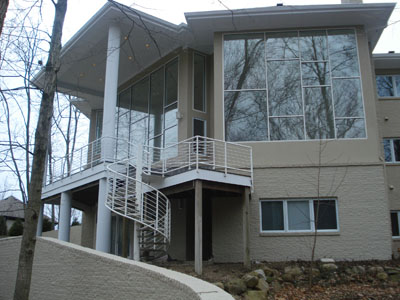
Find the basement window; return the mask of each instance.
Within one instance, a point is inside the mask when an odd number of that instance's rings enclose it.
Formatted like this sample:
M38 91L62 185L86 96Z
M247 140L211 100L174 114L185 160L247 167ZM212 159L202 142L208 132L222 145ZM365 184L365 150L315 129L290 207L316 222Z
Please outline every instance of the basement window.
M384 139L383 142L384 149L385 161L389 163L396 163L400 162L400 139L396 138L398 139Z
M399 238L400 236L399 232L400 232L399 222L400 216L400 211L392 211L391 214L391 219L392 233L392 237L394 237Z
M314 232L317 227L317 231L338 231L338 222L337 201L334 199L308 199L300 200L260 200L260 210L261 218L260 222L261 232Z

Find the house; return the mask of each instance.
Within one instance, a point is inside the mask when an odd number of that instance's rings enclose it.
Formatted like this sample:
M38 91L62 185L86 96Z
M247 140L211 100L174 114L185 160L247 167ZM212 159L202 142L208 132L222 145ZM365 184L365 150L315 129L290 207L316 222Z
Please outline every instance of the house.
M390 210L394 221L399 198L389 189L392 184L397 191L396 181L389 175L389 164L384 162L381 136L387 123L378 118L383 104L396 101L377 101L372 52L395 5L354 3L333 5L287 6L189 13L185 14L187 24L175 25L110 0L76 34L62 49L62 64L57 76L59 91L76 97L73 103L91 120L89 144L67 157L49 164L42 197L44 203L60 203L59 238L68 242L70 211L72 206L83 211L82 245L139 260L153 259L167 253L173 259L194 260L196 272L201 273L202 261L212 259L216 262L242 262L248 266L251 260L309 260L316 229L317 233L316 257L331 257L341 260L389 259L392 254L392 238L390 228ZM395 111L388 109L389 122L396 123ZM40 73L36 79L39 86L44 74ZM398 137L399 133L388 133L385 137ZM379 67L381 61L377 57L374 64Z
M7 197L7 198L0 200L0 216L4 217L6 222L7 230L9 230L14 222L18 219L22 221L24 221L24 203L18 199L12 196Z

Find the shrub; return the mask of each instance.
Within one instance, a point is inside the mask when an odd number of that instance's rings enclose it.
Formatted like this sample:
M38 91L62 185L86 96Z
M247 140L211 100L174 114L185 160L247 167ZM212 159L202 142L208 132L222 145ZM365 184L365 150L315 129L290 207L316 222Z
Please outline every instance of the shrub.
M23 234L23 224L21 220L19 219L17 219L12 225L8 232L9 236L18 236Z

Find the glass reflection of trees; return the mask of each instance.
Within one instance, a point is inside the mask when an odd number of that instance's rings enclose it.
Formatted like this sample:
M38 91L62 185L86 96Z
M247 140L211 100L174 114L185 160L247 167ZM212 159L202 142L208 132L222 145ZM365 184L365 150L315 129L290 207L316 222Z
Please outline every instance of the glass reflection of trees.
M117 109L116 136L117 134L117 155L126 155L127 149L126 139L133 144L142 144L158 147L163 147L177 142L178 138L176 113L177 109L178 69L178 60L176 59L152 73L119 94Z
M365 138L365 123L355 34L353 29L338 29L336 30L316 30L266 33L262 34L237 34L225 35L224 44L224 100L226 141L290 140L349 138Z

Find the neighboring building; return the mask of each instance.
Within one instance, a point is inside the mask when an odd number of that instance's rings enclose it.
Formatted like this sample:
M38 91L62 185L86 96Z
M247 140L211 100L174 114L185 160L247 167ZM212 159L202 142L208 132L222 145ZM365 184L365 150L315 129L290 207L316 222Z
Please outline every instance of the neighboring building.
M395 257L399 257L400 251L400 236L399 232L400 218L400 123L400 114L400 54L392 53L386 54L377 54L373 56L376 76L378 100L377 102L378 114L378 119L380 134L383 140L385 166L388 189L387 189L391 219L393 244L393 253Z
M103 251L144 259L162 254L169 243L168 253L173 259L195 260L196 271L201 273L201 260L213 258L217 262L243 262L248 265L250 260L280 261L285 260L310 259L313 233L318 228L317 257L331 257L342 260L389 259L392 254L389 210L399 210L395 195L389 205L384 161L377 116L375 79L371 53L395 5L391 4L356 4L274 7L241 10L186 13L187 24L174 25L110 0L63 48L61 69L58 73L58 90L78 98L73 102L91 121L89 144L64 160L53 162L43 190L43 201L61 204L59 239L69 240L69 216L71 206L83 210L82 244ZM386 137L399 137L400 133L391 133ZM37 83L41 82L44 74L38 74Z
M8 230L10 229L15 220L19 219L24 222L24 203L18 199L12 196L10 196L2 200L0 200L0 216L4 217L6 221L7 229Z

